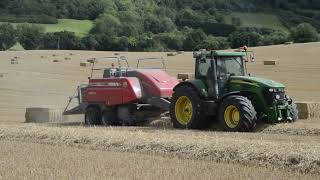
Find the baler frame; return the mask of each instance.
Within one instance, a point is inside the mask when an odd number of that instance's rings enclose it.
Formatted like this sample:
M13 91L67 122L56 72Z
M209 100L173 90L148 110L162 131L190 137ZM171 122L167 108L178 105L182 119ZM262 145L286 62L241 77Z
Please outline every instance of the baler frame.
M163 68L166 72L167 70L165 62L165 59L163 57L159 58L155 57L147 57L145 58L139 58L137 63L136 68L139 69L139 68L141 69L140 67L141 61L157 60L160 60L162 64L162 70ZM155 67L154 69L156 69Z
M110 57L105 57L93 58L97 61L105 59L104 60L116 59L118 64L118 68L120 71L121 72L122 66L121 61L125 61L125 62L127 66L125 69L127 70L130 69L130 66L126 57L124 56L108 56ZM100 71L104 69L98 69L94 68L96 63L95 62L94 60L92 63L91 74L89 78L90 80L93 76L94 71ZM121 74L120 72L120 76L122 76L122 72Z

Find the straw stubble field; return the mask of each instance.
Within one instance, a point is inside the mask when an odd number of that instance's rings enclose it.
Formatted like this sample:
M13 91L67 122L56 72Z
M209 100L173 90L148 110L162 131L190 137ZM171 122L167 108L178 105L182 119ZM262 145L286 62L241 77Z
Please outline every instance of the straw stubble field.
M47 51L24 51L22 52L1 52L0 57L0 74L6 74L0 77L0 142L1 146L0 155L0 178L60 178L69 179L73 177L80 179L96 178L137 179L164 178L193 179L200 178L209 179L213 177L219 179L257 178L270 179L318 179L320 170L320 120L316 118L300 121L294 124L280 124L261 128L257 133L227 133L216 131L188 131L174 130L167 126L145 127L103 127L87 128L78 123L52 124L24 124L25 107L63 107L76 86L81 83L85 83L90 72L90 67L80 67L80 62L85 62L88 58L110 56L113 52ZM317 80L320 79L319 43L283 46L285 45L255 48L257 63L247 65L252 74L276 80L286 84L289 94L297 101L320 101L320 85ZM179 73L192 72L194 64L191 53L184 53L176 56L166 57L166 53L119 53L128 56L133 67L138 57L162 56L167 59L167 67L170 74L175 75ZM263 60L275 60L279 63L275 66L263 66ZM10 59L19 55L19 64L11 64ZM110 66L111 62L99 62L98 66ZM82 117L69 118L82 121ZM60 60L54 63L53 59Z

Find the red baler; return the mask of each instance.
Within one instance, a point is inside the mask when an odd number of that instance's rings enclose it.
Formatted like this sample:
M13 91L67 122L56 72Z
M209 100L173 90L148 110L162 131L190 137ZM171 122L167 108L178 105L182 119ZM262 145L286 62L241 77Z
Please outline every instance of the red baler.
M93 79L89 78L89 84L78 86L78 95L72 98L77 98L80 105L70 110L65 110L64 115L85 114L85 123L89 125L96 125L100 124L107 125L116 125L120 124L129 125L134 125L140 122L143 122L152 117L157 117L164 112L169 110L170 102L174 87L179 83L178 79L171 76L163 69L146 69L138 68L134 69L121 67L121 60L125 60L128 64L126 58L110 57L118 59L119 68L110 68L104 69L104 74L102 79ZM145 58L138 60L139 64L141 60L154 60L157 58ZM164 66L164 60L160 59L163 64ZM98 70L94 69L94 63L92 70Z

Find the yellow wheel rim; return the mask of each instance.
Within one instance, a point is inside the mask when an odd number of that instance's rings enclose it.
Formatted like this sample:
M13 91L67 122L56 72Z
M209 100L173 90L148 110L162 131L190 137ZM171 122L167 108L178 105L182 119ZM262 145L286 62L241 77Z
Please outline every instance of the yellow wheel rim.
M240 113L236 106L231 105L229 106L225 109L224 115L224 119L226 123L229 128L236 128L238 125L240 121Z
M180 96L182 97L179 97L176 103L175 110L176 117L178 122L183 125L187 125L191 120L192 119L193 111L192 103L189 98L185 96Z

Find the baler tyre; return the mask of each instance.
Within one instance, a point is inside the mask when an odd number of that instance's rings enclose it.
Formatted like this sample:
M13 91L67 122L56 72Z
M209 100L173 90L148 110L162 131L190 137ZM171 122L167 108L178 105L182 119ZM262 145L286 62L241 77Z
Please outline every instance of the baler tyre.
M90 107L86 109L85 116L85 124L89 126L97 125L101 124L101 113L99 109L95 107Z
M235 131L248 132L253 131L256 125L257 118L257 114L251 102L248 98L241 96L230 96L225 99L221 104L219 110L219 117L220 125L221 123L223 129L226 131L237 132Z
M290 104L292 105L292 108L290 112L290 116L292 119L291 123L292 122L296 122L299 118L299 113L297 107L298 106L294 103Z
M117 125L117 112L115 108L111 107L110 108L106 108L102 113L102 120L101 118L102 125L107 126Z
M201 100L198 93L191 87L187 86L181 86L176 89L173 94L170 106L170 114L171 120L173 124L173 127L179 129L200 129L205 128L205 122L204 122L206 119L202 110Z

